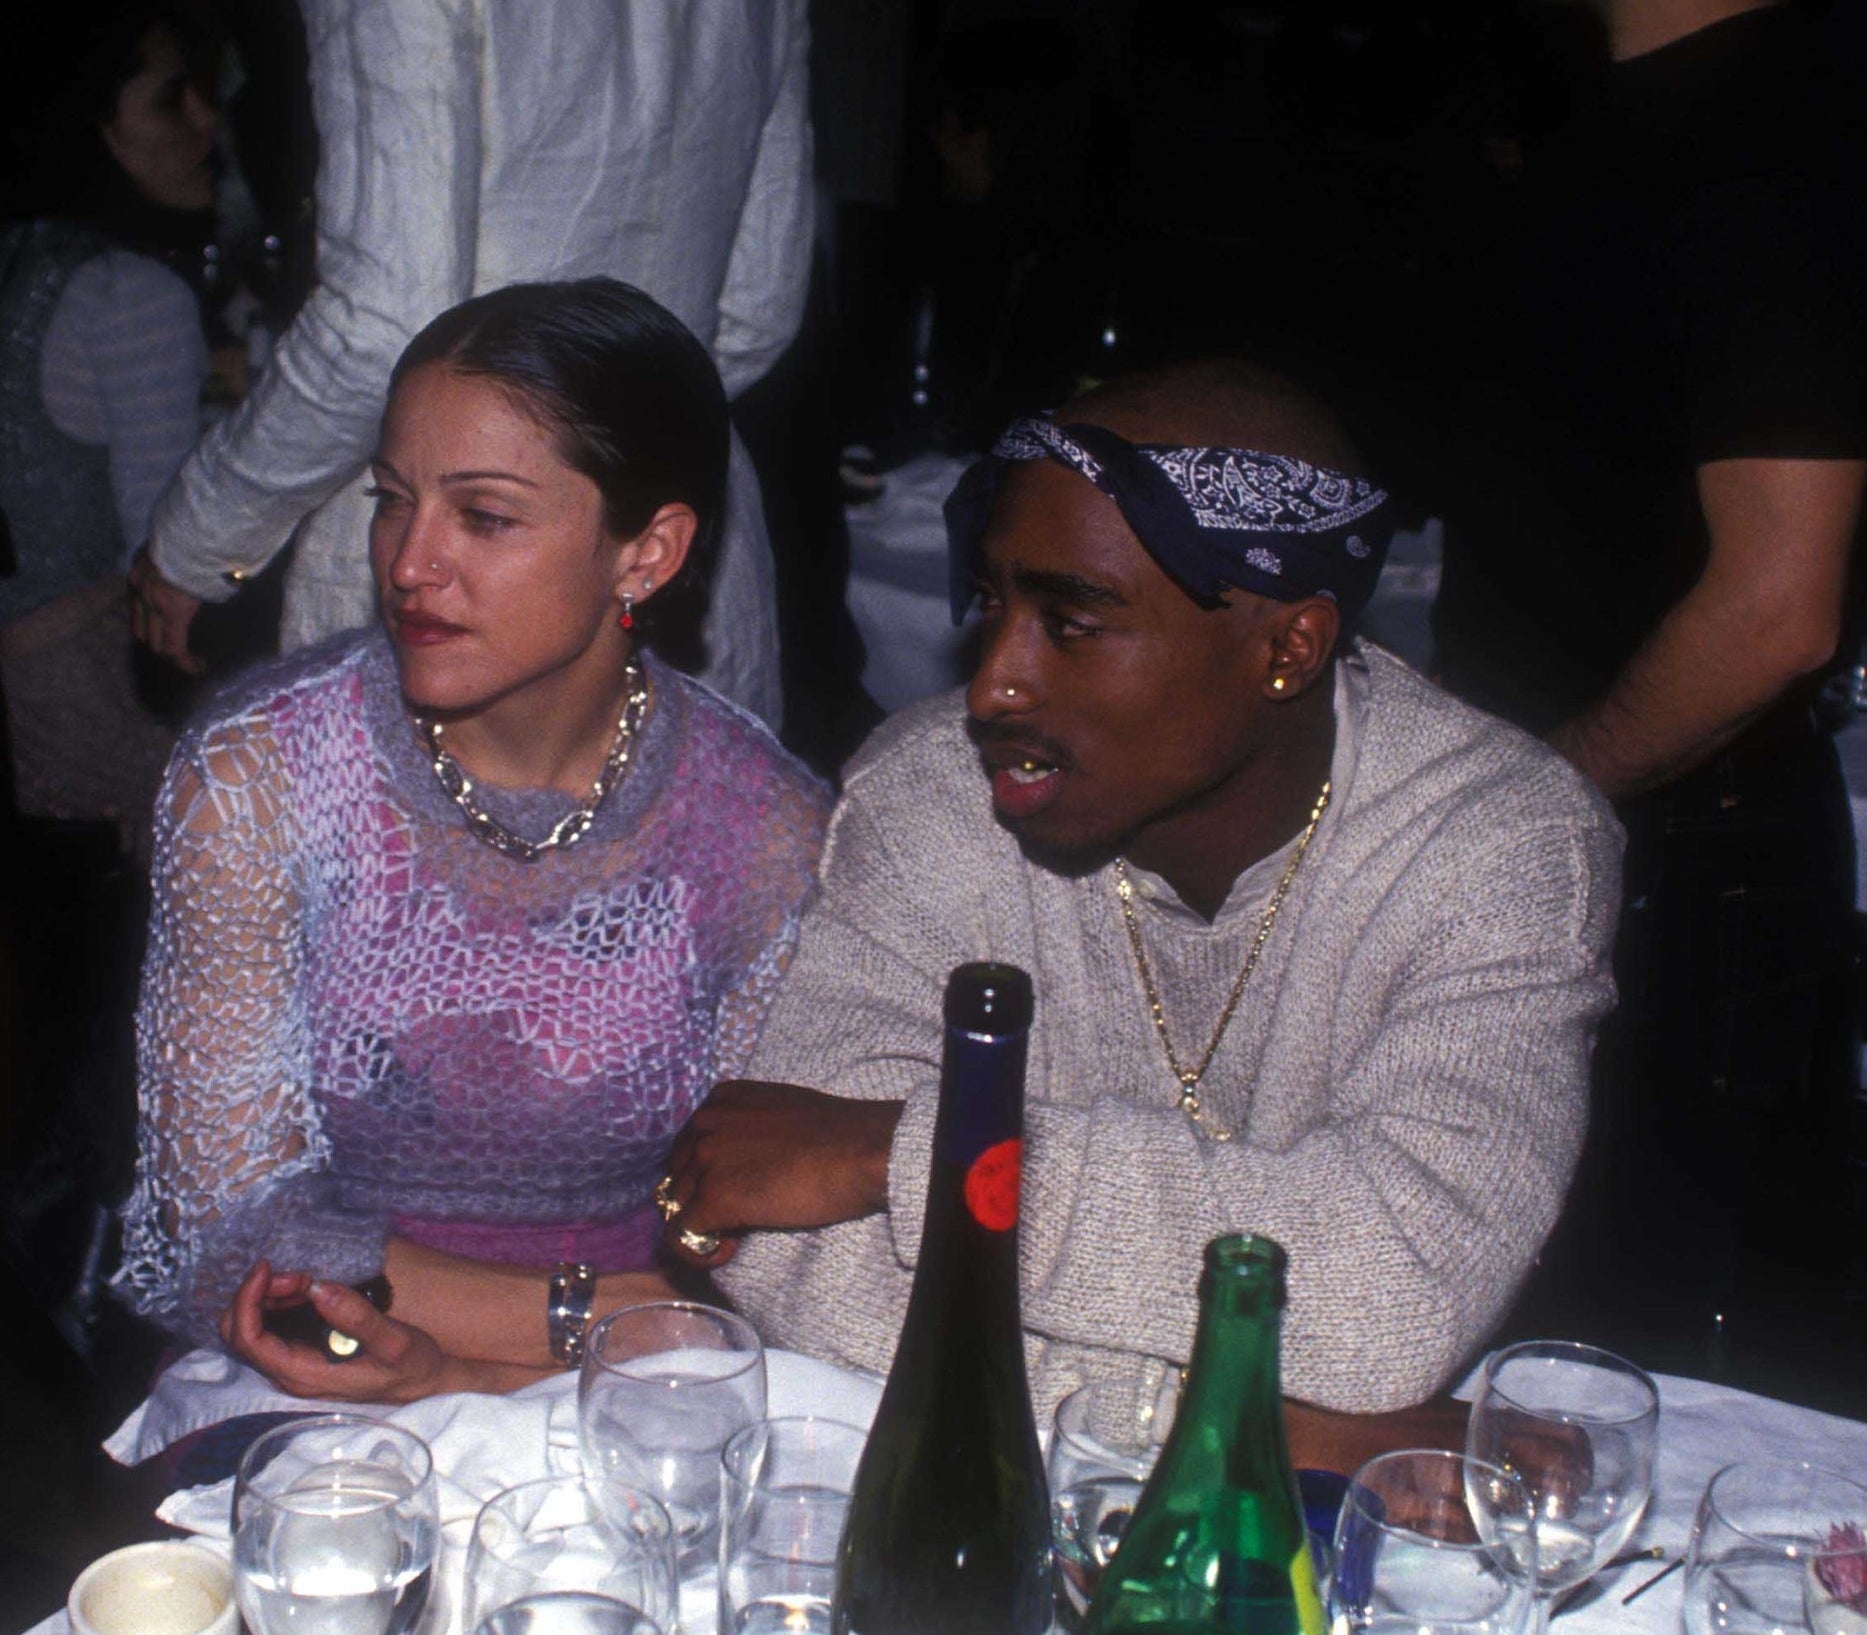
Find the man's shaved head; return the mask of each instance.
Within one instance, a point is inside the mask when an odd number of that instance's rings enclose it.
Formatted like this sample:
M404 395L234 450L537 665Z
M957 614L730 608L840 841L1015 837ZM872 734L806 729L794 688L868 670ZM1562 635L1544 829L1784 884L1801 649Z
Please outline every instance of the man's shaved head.
M1295 458L1353 476L1365 476L1363 463L1336 416L1317 398L1285 377L1241 360L1214 359L1136 372L1096 388L1064 405L1055 416L1060 423L1083 421L1113 430L1132 442L1245 448Z

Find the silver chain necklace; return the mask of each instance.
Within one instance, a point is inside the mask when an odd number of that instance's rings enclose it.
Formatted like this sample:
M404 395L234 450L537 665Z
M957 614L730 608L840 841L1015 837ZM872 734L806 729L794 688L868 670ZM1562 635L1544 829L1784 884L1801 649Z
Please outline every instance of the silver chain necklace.
M638 660L630 658L625 671L627 694L613 741L585 803L563 817L543 839L535 842L516 834L480 807L474 797L475 783L444 745L442 724L418 715L411 718L428 747L432 769L443 790L468 818L471 832L503 855L525 862L535 862L545 851L573 846L589 829L603 801L627 771L650 697L646 674Z
M1183 1067L1172 1044L1158 987L1146 959L1133 901L1134 890L1124 858L1116 857L1114 864L1117 892L1133 957L1168 1065L1179 1084L1179 1108L1195 1126L1215 1142L1232 1140L1235 1132L1212 1124L1203 1115L1198 1087L1211 1064L1262 953L1295 876L1331 799L1331 782L1325 781L1294 853L1283 872L1259 924L1249 951L1196 1067Z

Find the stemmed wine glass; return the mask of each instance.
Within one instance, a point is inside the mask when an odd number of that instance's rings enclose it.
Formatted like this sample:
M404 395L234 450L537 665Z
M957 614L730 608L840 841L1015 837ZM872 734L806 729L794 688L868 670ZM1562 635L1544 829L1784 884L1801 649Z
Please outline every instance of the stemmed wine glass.
M1588 1579L1620 1550L1640 1522L1651 1495L1659 1413L1658 1392L1650 1376L1632 1364L1598 1348L1574 1342L1528 1341L1499 1350L1486 1362L1468 1428L1467 1453L1519 1475L1530 1489L1536 1507L1538 1578L1535 1631L1546 1631L1555 1598Z
M254 1635L300 1635L308 1629L335 1635L405 1635L417 1627L428 1604L439 1537L438 1499L430 1451L420 1438L395 1425L358 1415L332 1413L288 1422L254 1441L239 1462L232 1507L235 1586L241 1612Z
M1534 1508L1529 1491L1516 1475L1489 1464L1445 1450L1408 1450L1380 1456L1363 1465L1351 1482L1338 1518L1328 1600L1331 1628L1345 1635L1521 1635L1535 1618L1536 1542Z
M1867 1487L1809 1464L1759 1461L1727 1465L1712 1478L1698 1508L1685 1565L1684 1622L1687 1635L1785 1635L1791 1631L1827 1635L1867 1635Z

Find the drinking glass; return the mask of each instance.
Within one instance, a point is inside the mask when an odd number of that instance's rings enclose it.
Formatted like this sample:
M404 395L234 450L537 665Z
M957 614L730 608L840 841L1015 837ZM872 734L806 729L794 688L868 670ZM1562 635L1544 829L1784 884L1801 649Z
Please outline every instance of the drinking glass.
M476 1627L473 1635L663 1635L661 1627L634 1607L604 1595L574 1591L551 1591L523 1597L490 1613Z
M659 1498L672 1517L682 1568L703 1567L714 1550L720 1511L721 1451L735 1432L766 1417L765 1355L755 1330L741 1318L717 1308L677 1301L627 1307L598 1322L587 1339L579 1383L579 1432L585 1472L614 1476Z
M1867 1635L1867 1488L1806 1463L1742 1462L1725 1467L1713 1477L1700 1503L1686 1555L1684 1617L1687 1635L1787 1635Z
M1339 1635L1519 1635L1533 1626L1536 1577L1535 1512L1529 1489L1512 1472L1444 1449L1387 1453L1364 1464L1352 1480L1336 1526L1334 1562L1327 1599L1331 1629Z
M1575 1342L1528 1341L1498 1351L1486 1362L1468 1426L1467 1453L1520 1475L1536 1503L1538 1578L1536 1631L1546 1630L1554 1598L1590 1577L1622 1548L1640 1521L1651 1494L1659 1412L1658 1391L1646 1372L1610 1353Z
M232 1509L235 1586L241 1612L254 1635L404 1635L418 1626L429 1601L439 1533L438 1501L430 1451L420 1438L402 1428L360 1415L333 1413L292 1421L261 1436L247 1449L238 1466Z
M481 1629L505 1608L553 1594L596 1596L646 1618L663 1631L673 1630L678 1618L674 1528L667 1511L655 1497L610 1477L559 1476L524 1482L492 1496L478 1512L467 1548L467 1630ZM586 1628L594 1635L610 1626L585 1609L564 1601L533 1608L537 1635L569 1635ZM500 1635L518 1635L518 1614L500 1625Z
M1171 1426L1171 1406L1160 1412L1158 1395L1126 1380L1086 1384L1062 1399L1054 1415L1047 1468L1051 1498L1056 1587L1056 1612L1060 1627L1071 1635L1080 1629L1104 1568L1113 1556Z
M723 1449L718 1635L776 1635L793 1630L828 1635L839 1545L866 1433L826 1418L794 1417L765 1420L737 1431Z

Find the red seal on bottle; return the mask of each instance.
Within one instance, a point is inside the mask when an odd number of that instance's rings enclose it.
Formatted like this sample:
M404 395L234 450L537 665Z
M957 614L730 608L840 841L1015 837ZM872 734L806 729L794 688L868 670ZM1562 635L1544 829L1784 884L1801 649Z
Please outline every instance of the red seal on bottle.
M994 1144L980 1153L969 1168L964 1183L964 1198L970 1214L981 1225L991 1231L1008 1231L1018 1223L1021 1173L1021 1140L1014 1138Z

